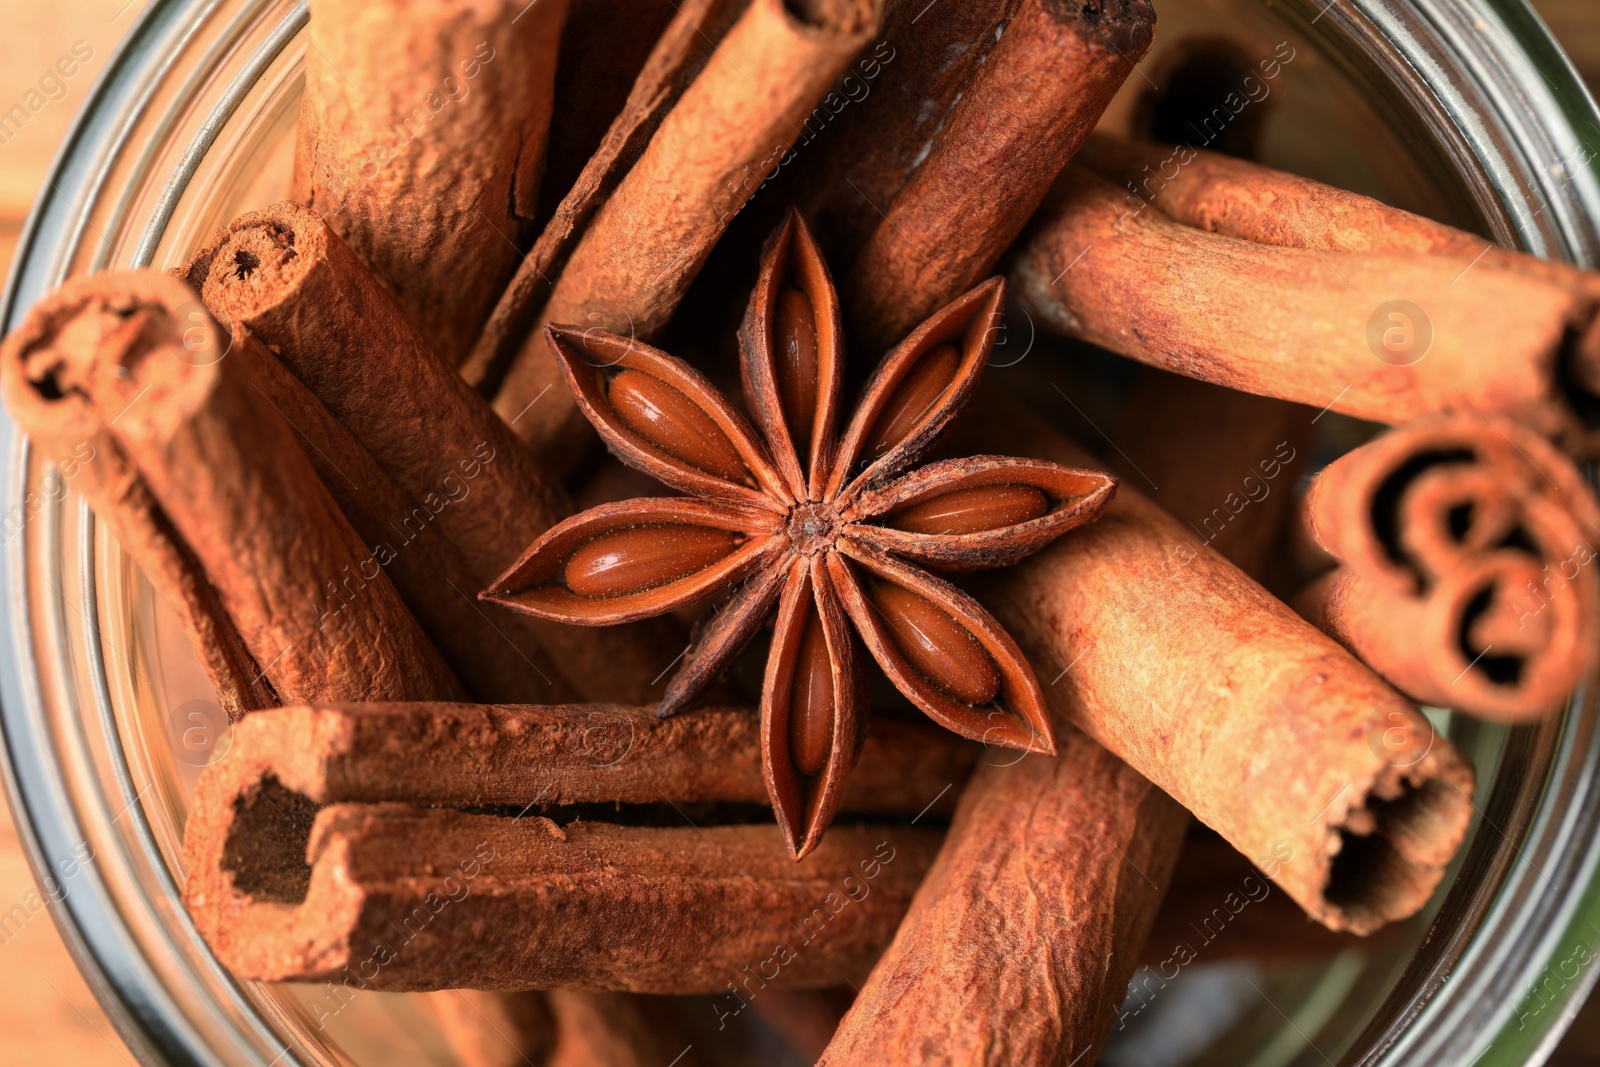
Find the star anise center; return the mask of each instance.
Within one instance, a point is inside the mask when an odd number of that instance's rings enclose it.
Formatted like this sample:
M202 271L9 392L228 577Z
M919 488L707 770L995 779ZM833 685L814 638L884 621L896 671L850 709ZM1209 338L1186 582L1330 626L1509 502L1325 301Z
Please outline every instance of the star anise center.
M813 556L834 546L837 541L841 525L836 507L828 502L807 501L794 505L789 512L786 525L786 533L793 551L798 555Z

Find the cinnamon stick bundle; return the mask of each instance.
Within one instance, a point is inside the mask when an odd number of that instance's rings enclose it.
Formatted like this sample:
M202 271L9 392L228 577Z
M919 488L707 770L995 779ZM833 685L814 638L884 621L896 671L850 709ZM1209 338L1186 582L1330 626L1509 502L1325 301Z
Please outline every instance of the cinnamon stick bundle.
M275 766L230 757L203 774L186 837L186 905L215 952L238 976L266 980L338 980L357 974L364 988L389 990L579 988L678 993L721 992L747 982L802 988L858 979L887 944L938 844L939 831L865 823L836 830L804 861L792 861L775 825L653 827L574 821L561 826L543 816L489 815L395 803L336 803L323 807L278 780Z
M324 488L282 416L253 388L247 351L230 352L230 341L186 287L172 278L111 273L74 281L31 313L31 325L14 338L8 368L20 369L38 394L80 397L116 446L108 454L137 474L136 494L147 490L177 541L187 548L275 694L286 701L379 698L452 699L465 693Z
M435 354L347 246L316 215L291 203L236 219L181 271L219 317L258 336L371 454L413 503L408 513L435 524L460 553L482 589L535 537L570 510L564 494L541 476L525 449L493 411ZM654 680L681 650L675 637L655 628L586 632L564 627L513 620L509 613L495 612L493 625L518 641L535 639L559 662L562 671L585 698L650 700Z
M1092 1061L1114 1024L1182 843L1188 816L1171 798L1088 738L1068 727L1053 759L1028 756L1009 766L985 763L962 796L951 830L897 933L819 1063L960 1063L1053 1064Z
M661 34L634 80L622 109L611 122L598 147L588 158L502 294L461 372L464 378L477 388L497 392L511 362L529 336L554 283L596 211L604 204L644 151L669 111L700 72L733 22L743 13L747 0L685 0Z
M321 214L383 282L435 351L452 366L464 359L503 285L519 261L521 231L534 214L551 114L557 50L569 0L492 0L468 4L437 0L317 0L312 4L305 90L297 147L294 198Z
M1041 203L1049 187L1152 42L1155 16L1147 0L1115 0L1089 5L1060 4L1052 0L1023 0L955 103L914 172L887 203L874 204L880 219L847 273L848 312L855 340L873 351L889 347L930 314L986 276Z
M996 577L981 598L1022 645L1043 680L1052 709L1118 755L1264 869L1308 914L1332 929L1364 933L1417 912L1438 885L1472 818L1473 771L1417 710L1341 647L1299 618L1126 484L1099 524L1073 532L1028 561ZM983 423L988 441L1017 453L1090 466L1093 462L1024 409L995 405Z
M1592 565L1600 532L1600 508L1571 461L1537 434L1512 423L1458 415L1418 420L1343 455L1318 474L1306 503L1307 515L1318 543L1344 564L1306 589L1297 603L1302 613L1416 700L1512 721L1556 711L1594 665L1599 644L1600 579Z
M100 349L129 331L121 313L161 302L169 291L140 274L75 279L36 305L0 347L0 384L6 407L33 444L53 462L60 477L87 498L98 519L107 524L174 613L230 720L250 711L281 702L222 605L201 564L107 426L107 419L79 383L89 377ZM204 310L195 301L176 309L186 322Z
M1233 388L1393 424L1436 411L1479 411L1518 418L1544 433L1580 440L1584 432L1560 372L1595 316L1596 301L1571 287L1449 256L1383 252L1336 256L1317 250L1260 244L1186 227L1155 210L1129 211L1128 194L1093 173L1072 167L1012 270L1016 290L1040 324L1152 365Z
M880 15L878 0L826 0L794 6L777 0L752 0L651 136L649 144L594 215L567 259L533 330L524 336L494 405L545 464L559 469L589 432L541 335L544 324L574 324L647 339L664 326L729 222L792 145L806 116L876 30Z

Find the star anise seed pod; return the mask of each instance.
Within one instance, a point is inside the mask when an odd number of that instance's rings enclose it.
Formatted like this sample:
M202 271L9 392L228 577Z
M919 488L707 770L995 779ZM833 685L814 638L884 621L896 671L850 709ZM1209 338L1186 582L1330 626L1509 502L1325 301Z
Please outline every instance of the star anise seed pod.
M777 819L797 860L815 847L834 813L864 731L864 665L849 621L895 686L934 720L962 736L1011 748L1055 752L1048 713L1038 680L1013 640L974 599L923 569L970 570L1010 565L1101 513L1116 489L1109 475L1028 459L988 456L933 462L907 473L968 402L991 351L1004 293L1001 278L990 279L938 312L882 359L841 437L836 430L843 376L841 315L829 272L798 214L792 213L768 249L740 333L744 393L762 436L701 374L663 351L602 331L551 325L546 334L581 409L618 458L689 496L627 500L592 508L557 525L537 540L482 598L547 619L583 625L609 625L655 616L737 586L732 598L702 626L658 709L662 716L681 710L719 675L777 606L761 701L763 767Z

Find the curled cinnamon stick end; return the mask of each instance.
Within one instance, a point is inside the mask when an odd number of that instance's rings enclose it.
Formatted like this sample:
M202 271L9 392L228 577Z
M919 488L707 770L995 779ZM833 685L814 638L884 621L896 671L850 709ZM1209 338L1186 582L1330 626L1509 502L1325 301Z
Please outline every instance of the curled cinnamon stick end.
M1307 515L1318 543L1345 565L1304 590L1297 606L1308 617L1408 694L1425 703L1456 708L1492 718L1516 720L1555 712L1595 662L1600 582L1592 565L1600 532L1600 509L1572 462L1538 435L1515 424L1463 416L1419 420L1344 455L1318 475L1307 501Z
M219 317L255 334L366 449L383 470L459 552L481 589L517 557L528 542L571 508L560 488L546 480L510 429L429 346L350 248L315 214L295 204L285 203L239 217L180 270ZM497 615L492 621L515 641L541 645L580 694L591 699L649 700L660 691L653 683L682 647L676 636L658 626L590 633ZM547 657L529 656L535 665L553 678Z
M0 348L0 383L6 407L33 444L53 462L61 491L71 488L85 495L99 520L106 522L176 616L229 718L281 703L205 575L204 568L107 427L107 420L84 387L103 344L127 324L122 314L162 300L172 291L141 274L96 276L72 281L37 304ZM209 321L198 301L192 298L175 308L185 323Z
M544 463L556 468L568 462L572 447L588 438L587 423L561 385L561 374L541 335L545 324L575 324L646 340L665 325L726 226L796 141L811 110L875 31L880 17L879 0L845 0L813 5L787 5L780 0L754 0L729 30L703 68L666 115L640 157L595 214L567 260L535 327L524 338L494 404Z
M1428 413L1478 410L1515 417L1544 433L1582 443L1586 431L1561 382L1562 367L1595 319L1595 302L1582 292L1521 272L1488 267L1454 256L1383 252L1333 256L1320 250L1261 244L1183 226L1097 174L1074 167L1065 174L1053 203L1013 267L1013 283L1039 325L1095 343L1147 364L1222 385L1395 425Z
M522 229L534 214L550 122L557 51L569 0L492 0L465 5L437 0L316 0L312 12L295 176L295 199L323 215L383 282L435 350L452 366L465 358L499 291L517 266Z
M915 171L894 196L849 271L851 337L874 352L889 347L930 314L987 275L1044 198L1048 188L1152 42L1156 14L1145 0L1107 0L1081 4L1047 0L1024 0L968 84Z
M294 724L299 752L260 743L277 727L244 721L228 759L211 765L200 780L185 839L186 905L215 952L240 978L324 980L359 974L364 988L396 990L578 987L664 993L724 992L753 960L783 959L773 985L804 988L858 980L889 940L938 844L939 831L864 823L836 829L805 860L795 863L774 825L632 826L575 820L562 825L528 812L529 802L491 814L469 814L460 807L494 810L510 789L534 802L540 797L527 762L497 759L500 750L524 747L513 709L500 714L498 739L474 735L445 708L444 714L410 721L431 737L432 774L418 778L412 801L457 805L427 808L386 800L400 788L395 763L412 759L391 737L380 741L351 723L359 709L285 709L315 722ZM346 774L348 763L304 758L306 746L327 751L349 743L366 736L368 760L390 759L382 774ZM654 799L678 786L654 778ZM662 726L697 721L690 714ZM546 709L520 709L537 719Z
M1013 765L985 764L964 793L949 835L898 932L844 1019L820 1064L938 1062L1007 1064L1090 1062L1112 1028L1179 851L1188 817L1177 804L1118 759L1075 730L1066 730L1054 759L1030 756Z
M1430 898L1472 820L1473 770L1414 707L1340 646L1299 618L1138 493L1125 485L1099 523L1076 531L999 577L983 597L1040 671L1053 710L1123 758L1251 859L1315 919L1332 929L1363 934L1416 913ZM999 447L1065 463L1093 462L1028 412L1009 406L989 412L985 431Z

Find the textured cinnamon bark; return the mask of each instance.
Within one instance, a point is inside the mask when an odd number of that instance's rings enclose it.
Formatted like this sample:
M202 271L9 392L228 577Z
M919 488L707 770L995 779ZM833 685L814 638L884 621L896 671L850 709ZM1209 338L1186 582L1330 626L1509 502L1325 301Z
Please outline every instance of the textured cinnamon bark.
M498 990L564 987L705 994L748 980L801 989L859 979L888 942L939 842L938 831L866 823L836 829L805 861L792 861L775 825L635 827L577 820L563 827L541 816L505 817L390 803L317 806L240 759L215 763L201 781L186 836L186 906L218 957L242 979L322 981L358 974L370 990L423 990L456 987Z
M320 479L433 642L473 696L490 702L566 703L578 697L540 644L519 623L495 623L476 602L477 579L455 546L444 538L424 505L413 503L357 439L243 326L235 336L234 358L248 358L256 387L294 429Z
M174 613L229 718L281 703L211 587L200 563L107 428L106 419L83 386L105 346L118 344L125 327L120 312L163 300L169 289L152 286L142 274L77 278L37 304L0 348L0 383L7 409L35 446L53 462L65 485L82 493ZM204 310L194 301L179 312L186 323Z
M1152 365L1239 390L1292 400L1380 422L1397 423L1434 411L1482 411L1513 416L1548 434L1567 433L1576 441L1583 431L1558 382L1559 363L1594 316L1594 302L1565 286L1447 256L1379 253L1335 257L1321 251L1259 244L1184 227L1155 210L1129 211L1125 192L1092 173L1074 168L1065 173L1056 198L1013 269L1013 282L1038 323ZM1407 306L1395 308L1395 293L1405 293Z
M591 154L501 296L461 373L475 387L497 390L513 358L530 335L538 335L532 325L549 295L553 279L558 276L591 219L643 152L670 109L703 68L732 22L742 13L748 0L683 0L635 80L621 113L613 120L598 148Z
M879 0L826 0L797 10L778 0L753 0L664 119L642 154L593 217L562 270L532 332L524 337L494 405L547 466L570 464L573 446L588 439L589 427L561 383L561 375L542 338L543 324L574 324L647 339L664 326L727 225L793 143L806 116L861 47L877 32Z
M692 1045L659 1001L637 995L555 989L548 994L551 1009L559 1025L559 1039L545 1067L696 1067L705 1061L693 1052Z
M1126 479L1147 493L1158 505L1255 580L1265 583L1274 563L1274 553L1286 522L1295 513L1295 488L1310 447L1315 412L1303 406L1226 389L1193 379L1146 369L1128 402L1117 442L1128 458L1117 465Z
M848 316L853 336L871 352L889 347L930 313L987 275L1042 201L1051 184L1152 42L1155 16L1146 0L1097 0L1084 4L1050 0L1024 0L967 86L914 173L882 211L882 218L847 273Z
M759 726L753 708L706 708L662 720L646 708L606 705L533 706L438 703L371 703L274 709L238 725L231 752L317 804L391 801L463 807L557 805L588 803L767 803L759 750ZM864 743L860 767L845 790L844 811L899 815L948 814L975 761L973 747L931 727L880 717Z
M1472 820L1473 771L1415 708L1342 648L1306 623L1138 493L1125 486L1098 524L1071 533L1035 557L997 577L981 596L1023 646L1044 679L1053 710L1119 755L1264 869L1308 914L1332 929L1364 933L1417 912L1429 899ZM1087 462L1081 452L1023 409L989 409L984 432L999 446L1066 462Z
M1418 420L1340 457L1317 475L1305 507L1318 543L1346 565L1307 588L1297 604L1301 612L1409 695L1425 703L1453 707L1492 718L1515 720L1555 712L1596 662L1600 580L1592 565L1600 535L1600 507L1570 460L1538 435L1512 423L1459 415Z
M452 365L463 359L520 256L520 233L534 213L551 115L556 57L568 0L481 0L468 4L442 0L314 0L306 62L306 84L296 156L294 197L323 216L385 284L437 353Z
M1211 151L1123 140L1095 133L1085 141L1077 162L1120 184L1130 196L1125 208L1138 209L1134 195L1184 225L1258 243L1331 252L1420 253L1448 256L1573 287L1594 296L1600 296L1600 276L1565 264L1544 260L1495 245L1482 237L1326 184Z
M488 993L475 990L454 989L416 995L420 1004L427 1010L442 1031L460 1067L523 1067L529 1063L548 1067L548 1058L558 1042L557 1023L543 993L531 991L512 993Z
M383 572L327 493L283 418L252 386L247 359L230 358L230 341L184 285L167 277L112 274L85 283L83 291L125 294L118 301L88 300L72 315L72 335L93 339L54 375L54 386L66 394L85 396L172 526L194 554L228 616L277 695L285 700L384 699L447 699L465 695L459 683L406 609Z
M545 481L511 431L453 370L435 356L351 250L312 213L289 203L236 219L181 271L216 314L255 333L362 444L412 501L422 504L483 586L519 555L526 543L567 512L565 494ZM529 628L585 698L645 701L653 696L652 682L680 652L681 644L659 629L585 633L569 627L539 625ZM496 612L490 619L508 633L515 632L509 613Z
M1081 733L1068 729L1059 740L1055 759L1026 756L1014 765L983 764L964 794L949 835L901 926L819 1063L827 1065L878 1063L1048 1065L1092 1061L1114 1023L1181 846L1188 817L1173 800Z

